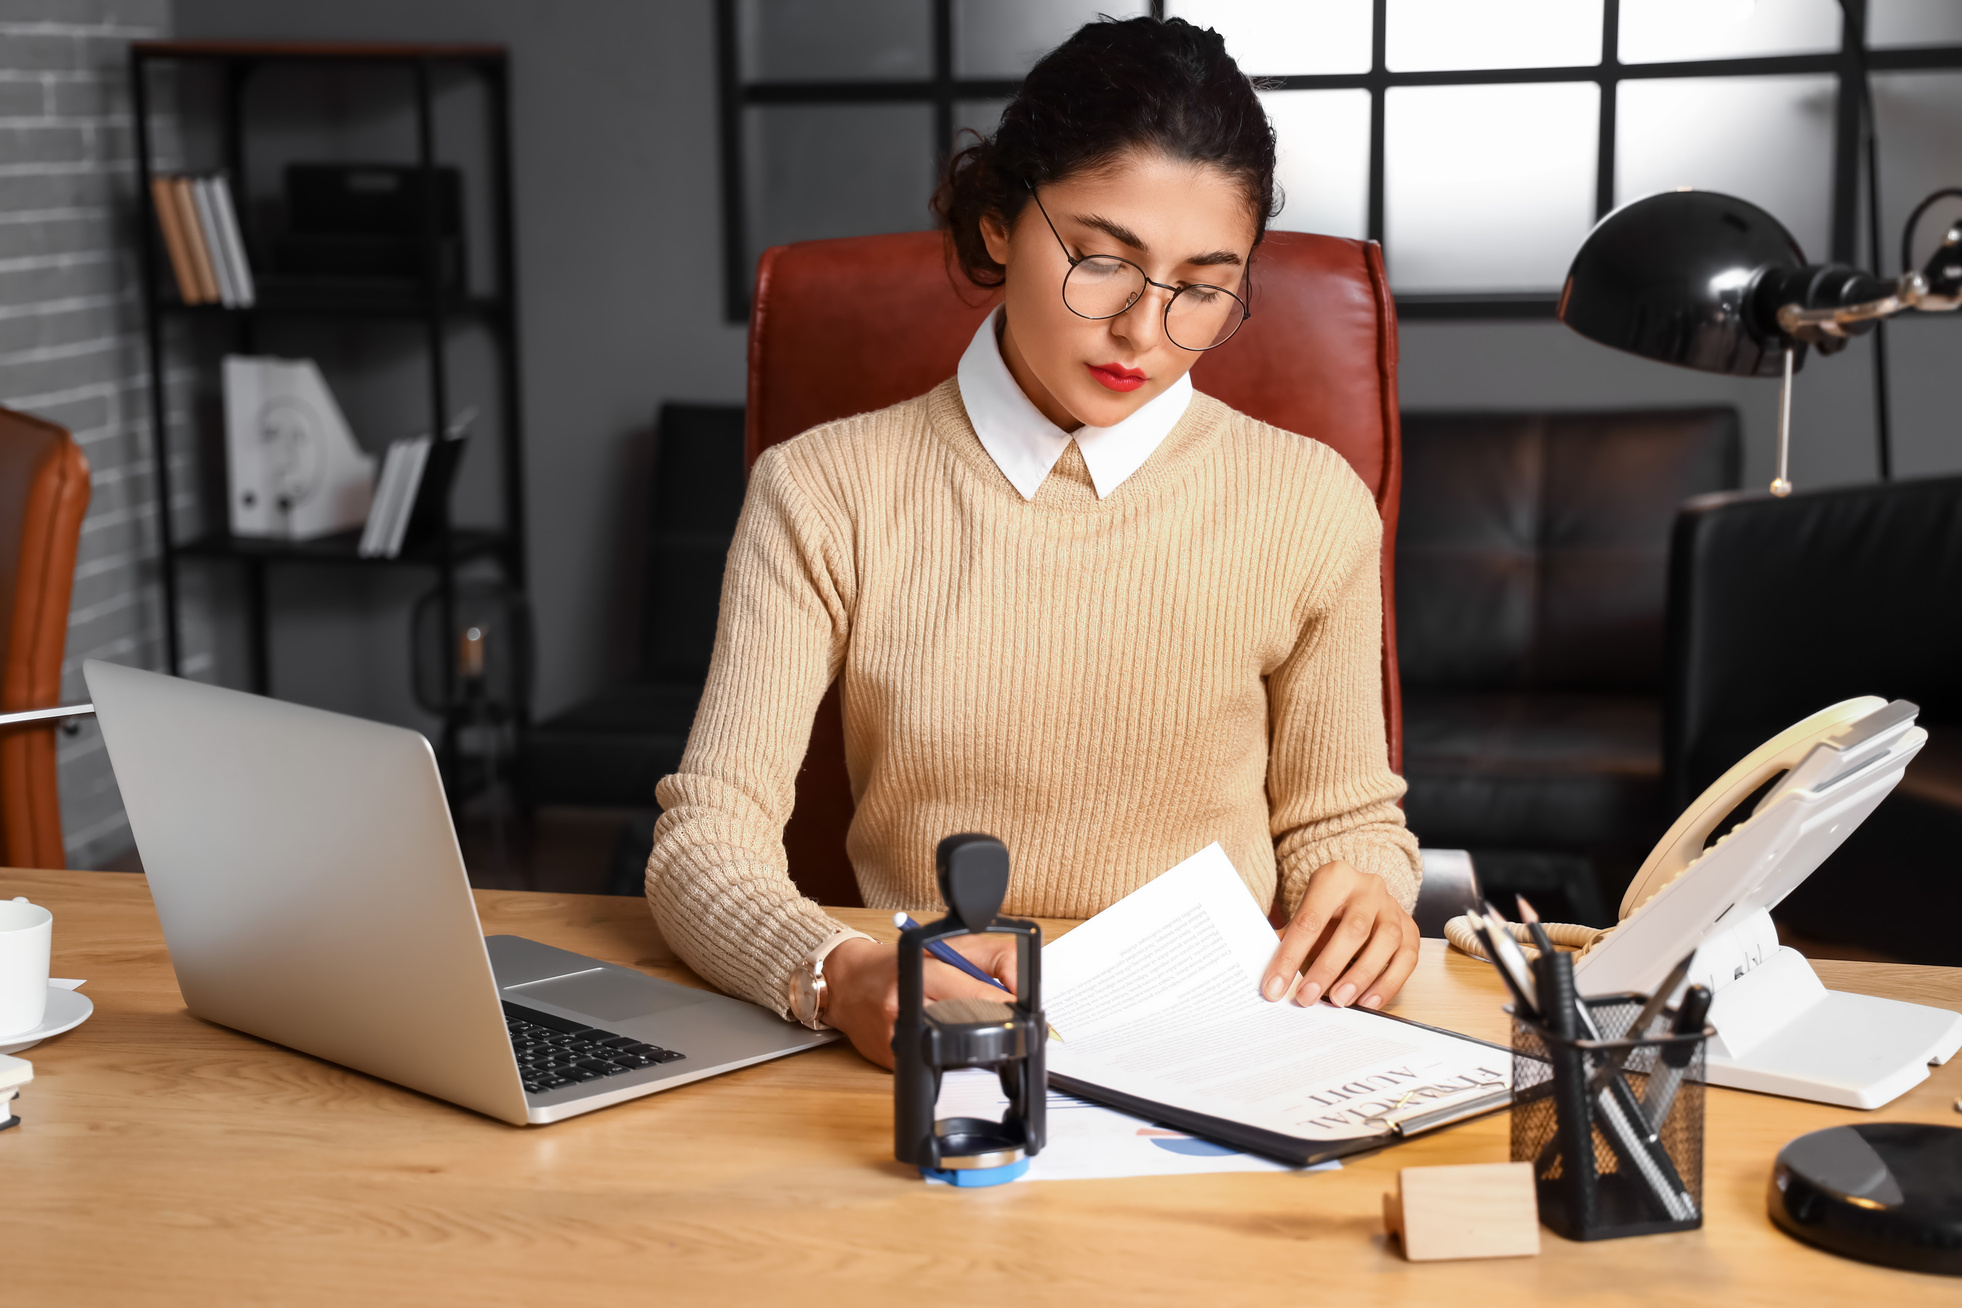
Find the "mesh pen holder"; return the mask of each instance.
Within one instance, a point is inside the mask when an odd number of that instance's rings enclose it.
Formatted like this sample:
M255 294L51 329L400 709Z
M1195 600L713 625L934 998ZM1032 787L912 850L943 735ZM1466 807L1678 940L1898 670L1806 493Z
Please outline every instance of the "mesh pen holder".
M1703 1225L1704 1054L1710 1031L1631 1040L1627 1032L1642 1007L1642 996L1618 995L1584 999L1601 1039L1566 1039L1515 1016L1513 1030L1514 1103L1511 1116L1511 1159L1534 1164L1540 1222L1567 1239L1586 1241L1694 1229Z

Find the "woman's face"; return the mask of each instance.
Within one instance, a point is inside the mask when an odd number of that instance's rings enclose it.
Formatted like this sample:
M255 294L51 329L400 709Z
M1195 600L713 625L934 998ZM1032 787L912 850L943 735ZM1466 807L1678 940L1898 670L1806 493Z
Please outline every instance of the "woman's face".
M1243 186L1213 165L1172 160L1155 153L1131 153L1104 169L1043 186L1036 192L1043 208L1027 203L1011 228L992 218L982 220L982 234L992 257L1005 268L1006 323L1001 350L1013 377L1047 418L1067 432L1081 425L1110 426L1129 416L1184 375L1202 355L1167 340L1164 324L1169 292L1154 286L1117 317L1092 321L1067 307L1061 290L1073 256L1118 256L1141 266L1150 280L1178 287L1198 283L1224 287L1244 297L1244 277L1254 238L1254 222Z

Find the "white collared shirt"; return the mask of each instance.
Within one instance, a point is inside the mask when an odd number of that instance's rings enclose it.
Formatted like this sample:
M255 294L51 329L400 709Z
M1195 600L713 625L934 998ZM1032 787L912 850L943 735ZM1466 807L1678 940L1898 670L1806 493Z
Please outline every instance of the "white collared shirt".
M961 359L956 376L962 402L984 449L1023 498L1030 501L1073 439L1077 443L1099 499L1106 498L1145 462L1185 414L1194 392L1188 373L1119 423L1108 427L1082 427L1068 434L1050 422L1020 388L1001 356L998 339L999 308L983 321Z

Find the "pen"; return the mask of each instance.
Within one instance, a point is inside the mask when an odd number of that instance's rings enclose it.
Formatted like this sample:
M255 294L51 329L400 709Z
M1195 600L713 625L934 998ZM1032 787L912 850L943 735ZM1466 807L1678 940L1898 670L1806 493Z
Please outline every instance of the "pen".
M942 941L935 940L926 944L926 951L941 962L953 967L969 976L1012 994L1007 986ZM893 925L903 930L916 929L920 924L903 911L893 914Z
M1009 994L1014 995L1007 986L942 941L933 941L926 944L925 949L933 957L973 978L987 983ZM893 915L894 926L902 930L916 929L920 925L908 914L902 911ZM1060 1035L1052 1024L1048 1027L1050 1038L1061 1041Z
M1517 1015L1522 1021L1537 1022L1540 1016L1535 1007L1512 973L1499 959L1488 928L1474 916L1471 929L1485 946L1487 956L1514 997Z
M1552 1016L1543 1012L1534 974L1518 945L1507 930L1505 919L1487 903L1483 905L1489 945L1495 962L1512 980L1516 989L1523 994L1532 1011L1527 1016L1550 1022Z
M1579 1133L1587 1120L1586 1105L1590 1100L1598 1106L1603 1133L1617 1153L1639 1173L1666 1215L1673 1220L1687 1220L1697 1215L1694 1200L1684 1189L1666 1150L1648 1125L1649 1120L1617 1066L1607 1070L1605 1086L1586 1075L1584 1058L1572 1044L1551 1046L1555 1071L1555 1091L1561 1117L1574 1116L1573 1130L1548 1143L1576 1158L1583 1156L1587 1136ZM1564 1043L1578 1039L1600 1041L1600 1031L1586 1005L1579 1000L1574 981L1571 955L1547 951L1537 960L1538 990L1546 1027ZM1543 1172L1550 1160L1544 1152L1537 1168ZM1503 919L1487 905L1488 915L1503 924Z
M1666 1119L1685 1077L1695 1046L1686 1044L1666 1049L1662 1056L1662 1067L1651 1077L1643 1102L1643 1108L1653 1127L1658 1130ZM1686 992L1672 1028L1672 1035L1687 1036L1699 1034L1704 1029L1713 993L1703 985L1692 985Z
M1664 1007L1668 996L1683 982L1695 957L1694 950L1677 964L1645 1003L1626 1033L1629 1040L1645 1040L1651 1024ZM1633 1052L1632 1048L1604 1060L1594 1074L1592 1088L1597 1089L1607 1084L1610 1077L1618 1075Z
M1600 1040L1600 1033L1586 1005L1578 1001L1571 956L1557 952L1538 921L1528 921L1541 954L1530 966L1507 930L1504 917L1488 902L1482 904L1488 946L1510 980L1515 967L1529 978L1540 1021L1557 1040L1548 1043L1560 1129L1536 1162L1536 1172L1545 1173L1556 1153L1571 1151L1567 1156L1581 1158L1589 1140L1587 1102L1597 1103L1603 1132L1614 1149L1640 1175L1667 1216L1678 1221L1694 1216L1694 1205L1675 1177L1674 1168L1652 1131L1645 1139L1629 1116L1632 1112L1645 1128L1648 1120L1616 1065L1608 1074L1606 1086L1587 1076L1583 1055L1570 1043L1579 1039ZM1521 897L1522 912L1532 913Z
M1532 935L1536 949L1542 954L1551 953L1554 948L1550 938L1533 907L1522 894L1517 894L1516 899L1517 906L1521 914L1521 919L1527 926Z

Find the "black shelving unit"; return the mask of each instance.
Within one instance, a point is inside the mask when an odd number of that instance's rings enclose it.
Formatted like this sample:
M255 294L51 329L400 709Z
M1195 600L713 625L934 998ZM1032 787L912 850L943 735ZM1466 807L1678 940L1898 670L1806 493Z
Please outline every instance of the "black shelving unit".
M507 56L502 46L208 41L143 41L130 45L142 229L139 239L150 368L150 406L169 664L175 674L181 663L178 568L183 559L226 560L245 570L254 691L272 692L267 575L273 564L433 569L439 578L443 632L456 628L456 581L459 564L494 559L508 584L521 592L525 584L523 477ZM282 318L421 322L427 368L429 432L442 432L452 416L444 344L451 327L472 320L486 327L497 346L503 525L496 529L456 528L445 503L436 537L391 559L364 559L356 553L359 531L299 542L229 535L225 517L199 538L179 541L173 528L167 442L166 319L222 320L241 353L255 353L260 324ZM149 188L153 169L152 70L168 64L211 66L222 80L224 166L235 194L249 258L268 246L253 224L247 168L246 90L261 71L281 65L384 65L408 70L413 88L417 166L423 171L425 270L421 284L378 290L356 286L297 286L267 279L252 307L183 304L170 278ZM459 68L481 79L486 88L494 288L488 293L459 293L439 283L434 84L439 69ZM455 791L458 719L454 708L444 726L438 754ZM441 660L445 704L458 703L455 662L446 650ZM524 726L528 705L513 705L519 729ZM255 272L267 264L253 257Z

